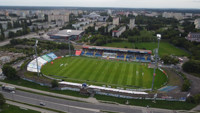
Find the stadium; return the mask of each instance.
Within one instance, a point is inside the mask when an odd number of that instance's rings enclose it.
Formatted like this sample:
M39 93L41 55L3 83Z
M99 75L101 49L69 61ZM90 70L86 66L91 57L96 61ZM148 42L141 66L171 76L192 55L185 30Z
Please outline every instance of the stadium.
M86 84L106 87L118 89L148 89L150 90L152 82L153 74L153 70L151 62L151 51L149 50L130 49L118 48L105 47L91 46L83 46L81 50L76 50L75 54L71 56L59 56L60 54L53 53L49 53L44 55L37 58L38 62L38 66L39 70L43 75L71 83L78 84L86 83ZM161 69L157 69L156 71L154 89L162 88L167 82L167 76L165 72ZM29 63L26 70L33 72L37 72L37 63L35 59Z

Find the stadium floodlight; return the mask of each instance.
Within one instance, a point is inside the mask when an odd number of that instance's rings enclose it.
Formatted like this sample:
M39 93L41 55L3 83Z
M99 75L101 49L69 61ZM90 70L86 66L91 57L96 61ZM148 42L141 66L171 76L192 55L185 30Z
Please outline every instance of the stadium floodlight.
M68 38L69 51L69 56L71 56L70 45L70 35L72 31L71 30L67 30Z
M38 40L36 40L35 44L34 48L35 46L35 54L36 58L37 70L37 74L39 77L39 70L38 63L37 52L37 48Z
M154 84L154 80L156 75L156 69L158 66L158 60L157 62L158 58L159 45L161 38L161 34L157 34L158 43L158 47L155 52L155 60L154 71L153 75L152 86L151 91L153 91Z

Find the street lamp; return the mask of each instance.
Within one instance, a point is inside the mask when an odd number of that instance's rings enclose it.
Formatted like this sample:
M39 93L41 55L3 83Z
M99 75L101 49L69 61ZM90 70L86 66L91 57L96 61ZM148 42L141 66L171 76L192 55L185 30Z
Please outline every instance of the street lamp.
M37 74L39 77L39 72L38 63L37 52L37 48L38 40L36 40L35 44L34 48L35 46L35 52L36 58L37 70Z
M158 43L158 47L155 52L155 63L153 76L152 85L151 91L153 91L154 83L154 81L156 73L156 69L158 66L158 62L157 64L158 60L157 62L158 58L159 45L161 38L161 34L157 34Z
M69 52L69 56L71 56L70 47L70 36L71 30L67 30L67 34L69 35L68 38Z

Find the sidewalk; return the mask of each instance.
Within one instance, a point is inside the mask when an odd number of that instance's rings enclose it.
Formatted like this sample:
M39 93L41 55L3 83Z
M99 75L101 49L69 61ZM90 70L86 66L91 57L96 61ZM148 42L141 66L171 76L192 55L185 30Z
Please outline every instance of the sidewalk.
M20 107L27 109L38 111L42 113L58 113L53 111L52 111L40 108L27 105L15 102L14 102L7 100L6 99L6 103L12 105Z

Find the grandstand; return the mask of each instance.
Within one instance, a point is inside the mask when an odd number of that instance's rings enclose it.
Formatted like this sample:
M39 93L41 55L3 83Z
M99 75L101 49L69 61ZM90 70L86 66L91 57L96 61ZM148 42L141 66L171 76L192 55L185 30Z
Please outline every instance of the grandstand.
M40 72L41 67L47 63L52 61L53 60L59 58L53 53L49 53L47 54L37 58L38 62L38 68L39 70L38 71ZM29 63L27 67L27 71L33 72L37 72L37 63L35 58L34 60L33 60Z
M107 47L91 46L83 46L83 49L81 53L82 56L99 57L105 58L108 59L117 59L127 61L132 61L147 62L151 62L151 54L152 54L151 50L147 50L131 49L119 48Z

